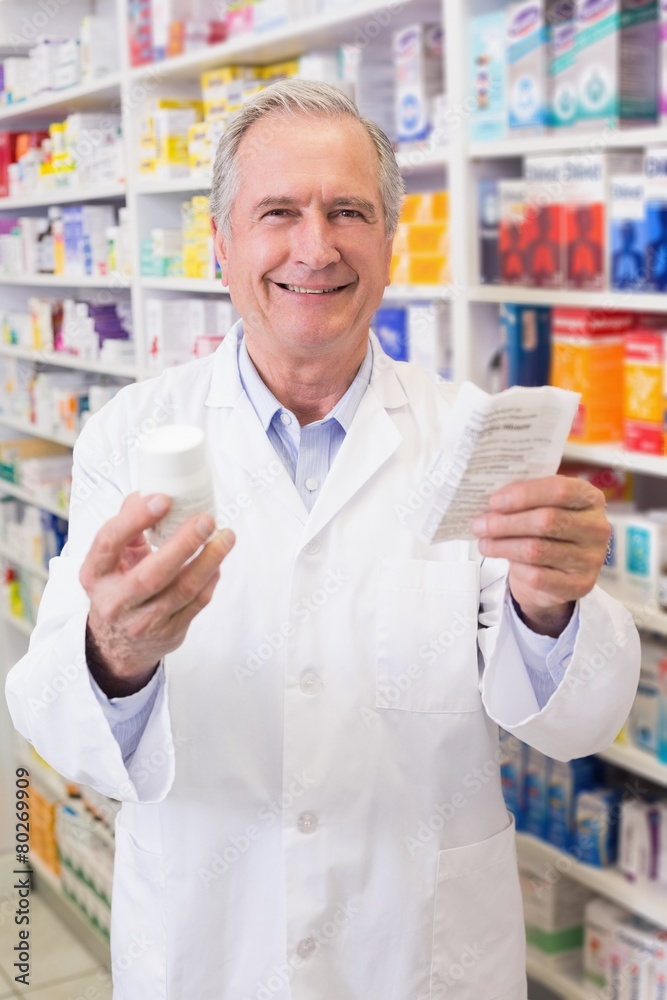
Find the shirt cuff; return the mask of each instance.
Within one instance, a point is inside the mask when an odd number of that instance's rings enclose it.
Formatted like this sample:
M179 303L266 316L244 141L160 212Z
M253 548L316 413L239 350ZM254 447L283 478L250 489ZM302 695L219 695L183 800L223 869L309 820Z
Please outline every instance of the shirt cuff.
M104 712L106 718L112 727L120 723L125 722L135 717L148 703L162 680L164 673L164 658L159 661L158 667L151 678L143 688L128 696L108 698L93 678L92 673L88 672L89 680L94 693Z
M569 622L558 638L533 632L520 618L508 587L506 593L506 602L515 637L525 664L535 673L548 674L556 686L561 682L572 656L579 625L579 602L577 602Z

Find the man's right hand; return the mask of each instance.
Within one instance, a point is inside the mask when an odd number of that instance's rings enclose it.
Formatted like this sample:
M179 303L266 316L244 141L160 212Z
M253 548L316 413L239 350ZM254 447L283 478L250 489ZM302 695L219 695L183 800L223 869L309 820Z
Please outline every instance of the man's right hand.
M210 601L220 575L220 564L234 545L235 535L228 529L218 532L188 564L183 565L203 544L216 526L209 515L195 515L182 525L173 536L154 552L142 532L157 524L169 509L170 499L160 494L145 498L134 492L127 496L119 513L104 524L97 534L80 570L79 579L90 599L86 636L86 655L90 672L107 697L125 696L140 690L151 678L162 656L182 645L191 621Z

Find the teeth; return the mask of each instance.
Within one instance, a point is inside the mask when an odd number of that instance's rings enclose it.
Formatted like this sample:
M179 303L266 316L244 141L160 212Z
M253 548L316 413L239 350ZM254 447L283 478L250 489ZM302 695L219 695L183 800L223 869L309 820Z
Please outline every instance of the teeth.
M309 289L303 287L290 285L286 285L288 290L304 294L322 294L326 292L330 292L336 290L336 287L321 290Z

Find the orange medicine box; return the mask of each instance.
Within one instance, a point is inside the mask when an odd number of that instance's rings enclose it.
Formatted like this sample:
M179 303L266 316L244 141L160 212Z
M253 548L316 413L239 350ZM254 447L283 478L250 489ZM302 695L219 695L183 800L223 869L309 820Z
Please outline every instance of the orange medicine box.
M643 329L627 334L625 341L624 374L624 445L628 450L660 455L665 454L664 414L667 391L667 334Z
M555 308L552 313L552 355L551 384L581 393L581 398L570 436L571 441L582 443L617 442L623 440L623 381L624 335L634 326L634 316L630 313L575 309Z
M447 190L407 194L404 200L400 218L400 223L415 223L448 222L449 218L449 194Z

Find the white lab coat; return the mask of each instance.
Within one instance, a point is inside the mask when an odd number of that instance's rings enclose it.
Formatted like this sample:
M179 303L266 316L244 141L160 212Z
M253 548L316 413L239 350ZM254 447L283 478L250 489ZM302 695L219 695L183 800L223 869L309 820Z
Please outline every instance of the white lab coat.
M497 723L552 757L566 759L594 752L612 741L629 711L639 676L638 636L627 610L597 589L580 602L580 625L574 655L559 689L540 712L504 609L506 562L481 558L474 542L420 543L401 517L402 506L415 501L447 425L453 391L416 367L387 360L376 339L373 378L310 515L280 463L238 379L235 328L214 354L126 388L87 424L76 445L69 540L61 557L54 559L29 651L8 675L7 696L14 723L61 774L123 801L117 825L112 940L116 1000L522 1000L526 996L523 923L512 827L500 791ZM195 619L181 648L166 657L166 678L138 748L127 767L89 682L83 647L88 598L77 580L80 565L97 531L137 486L137 443L157 422L196 424L205 429L221 517L238 535L211 602Z

